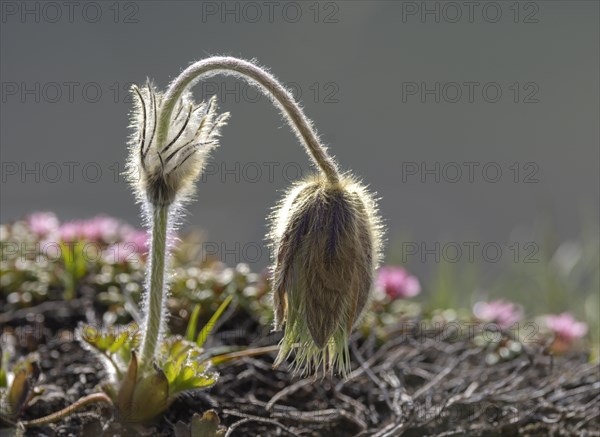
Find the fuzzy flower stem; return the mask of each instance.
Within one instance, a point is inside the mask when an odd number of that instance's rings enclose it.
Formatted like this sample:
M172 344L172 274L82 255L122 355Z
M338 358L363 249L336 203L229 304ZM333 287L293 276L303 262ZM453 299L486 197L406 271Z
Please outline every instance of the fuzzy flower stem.
M149 273L147 276L149 279L147 286L149 293L147 304L147 309L144 322L143 337L141 347L141 362L143 366L147 367L152 365L153 359L162 327L163 306L163 302L165 295L165 277L167 245L167 235L169 211L169 205L154 205L152 213L152 228L151 259L147 268Z
M320 141L311 123L293 97L274 76L258 66L250 62L232 57L213 57L197 62L185 69L171 84L165 96L159 117L157 139L159 146L167 143L168 133L171 116L177 102L187 87L201 78L218 74L225 74L244 79L255 85L278 105L286 120L296 135L303 143L314 161L331 183L338 183L339 175L335 164L325 147Z

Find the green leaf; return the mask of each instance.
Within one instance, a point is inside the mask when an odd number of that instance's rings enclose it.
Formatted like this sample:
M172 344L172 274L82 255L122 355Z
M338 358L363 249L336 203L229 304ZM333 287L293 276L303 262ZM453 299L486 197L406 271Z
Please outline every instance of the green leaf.
M127 372L121 382L116 401L117 406L120 411L129 411L131 408L131 404L137 381L138 365L136 353L132 352L130 361Z
M136 385L131 404L131 408L123 412L127 413L121 420L133 422L145 422L149 421L165 411L169 404L169 383L163 371L159 368L155 366L154 371L151 375L140 378Z
M255 356L259 356L265 354L279 351L279 345L269 346L257 348L244 349L240 349L229 352L219 354L211 355L209 359L213 365L218 365L227 362L239 359L246 357Z
M175 437L223 437L227 429L223 426L220 425L220 420L217 414L214 410L208 410L202 415L195 413L192 417L189 424L179 421L175 424L174 431Z
M7 350L3 350L0 346L0 387L6 388L8 385L8 365L10 358L10 352Z
M169 383L169 388L171 396L184 391L212 386L217 381L218 375L210 370L211 365L210 361L202 360L202 351L195 343L187 341L180 337L172 337L165 340L161 345L161 352L159 356L159 364L162 369Z
M206 341L207 337L212 331L218 320L231 301L233 297L232 295L229 295L222 303L213 315L208 322L203 328L199 334L197 338L196 343L198 347L202 347Z
M31 400L34 394L34 386L38 380L40 375L40 369L37 363L34 359L25 359L17 364L13 370L14 376L11 386L8 391L6 400L8 409L8 413L10 417L15 418L18 416Z
M173 396L184 391L209 387L213 385L217 382L218 374L209 370L210 363L204 363L192 360L188 358L180 363L170 362L167 367L170 365L169 372L167 376L169 380L169 387Z
M65 287L65 299L69 300L75 297L75 293L79 280L84 277L87 272L87 265L86 258L83 254L83 250L85 246L84 241L78 241L73 244L68 244L64 242L60 243L61 252L65 268L65 273L63 279Z
M174 362L172 361L167 361L162 367L164 373L168 380L171 381L175 379L176 375L177 368Z
M196 333L197 327L197 323L201 308L201 304L197 304L194 308L192 313L187 327L185 339L189 341L193 341Z
M108 352L113 353L117 352L120 348L124 347L129 338L129 334L128 332L124 332L120 334L115 338L114 337L112 344L108 346Z
M127 371L131 358L132 350L136 348L139 342L139 334L137 326L133 323L126 326L117 326L106 329L99 329L93 326L87 325L83 325L79 327L77 332L79 340L91 346L100 353L107 357L112 364L119 375L121 375Z
M197 413L193 415L190 425L190 437L216 437L219 429L220 420L217 414L214 410L208 410L201 416Z

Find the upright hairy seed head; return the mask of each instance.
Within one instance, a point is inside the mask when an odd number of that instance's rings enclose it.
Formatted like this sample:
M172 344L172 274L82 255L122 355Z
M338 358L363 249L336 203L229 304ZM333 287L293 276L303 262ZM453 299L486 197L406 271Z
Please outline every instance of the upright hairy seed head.
M225 124L229 114L217 115L215 97L207 103L196 104L193 100L191 93L186 89L170 100L148 81L145 86L132 88L135 103L131 120L133 131L129 144L130 148L127 166L129 180L146 213L152 236L146 282L147 292L143 301L144 324L140 358L143 366L147 369L151 367L155 351L162 338L166 317L166 298L168 290L168 254L167 233L169 229L174 230L181 211L180 205L193 194L196 182L201 172L208 153L216 146L221 127ZM167 122L161 123L164 118Z
M132 116L131 126L134 132L130 139L130 155L128 163L128 173L130 182L133 186L139 199L155 205L169 205L177 201L185 200L193 193L194 185L202 170L205 159L209 152L218 145L218 137L229 116L228 112L217 116L217 108L215 96L209 102L195 103L189 91L183 92L177 103L168 126L169 135L161 145L158 140L157 127L164 96L149 82L143 87L133 86L132 91L136 102Z
M337 368L343 375L349 372L348 338L352 328L363 312L369 299L375 270L380 260L381 228L375 201L365 187L349 176L341 176L339 182L332 182L321 174L295 185L279 205L273 217L270 237L275 258L273 277L275 316L275 330L281 329L285 322L286 327L276 364L280 363L290 355L296 343L295 370L314 371L321 367L326 370Z

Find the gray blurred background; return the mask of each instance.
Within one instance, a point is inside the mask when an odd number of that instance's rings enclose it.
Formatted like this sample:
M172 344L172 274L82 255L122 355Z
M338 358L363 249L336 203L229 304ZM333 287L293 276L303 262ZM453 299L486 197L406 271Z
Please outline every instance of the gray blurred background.
M62 220L108 214L139 225L138 207L122 176L128 132L128 86L150 77L162 88L192 61L217 53L256 59L292 88L343 169L352 170L378 193L387 228L389 262L406 262L421 274L427 267L418 255L407 260L402 242L433 245L437 242L495 242L505 248L515 242L532 242L534 225L542 219L552 221L558 241L578 236L582 217L597 217L599 205L599 2L591 1L481 2L471 10L462 2L339 1L335 2L234 2L148 1L140 2L80 2L68 7L62 2L2 2L1 43L1 222L11 221L36 210L54 210ZM268 263L268 254L255 252L264 240L267 213L291 181L311 171L307 156L271 104L246 85L220 76L194 88L198 99L214 93L232 117L183 225L203 229L206 240L226 250L219 255L229 264L245 260L259 269Z

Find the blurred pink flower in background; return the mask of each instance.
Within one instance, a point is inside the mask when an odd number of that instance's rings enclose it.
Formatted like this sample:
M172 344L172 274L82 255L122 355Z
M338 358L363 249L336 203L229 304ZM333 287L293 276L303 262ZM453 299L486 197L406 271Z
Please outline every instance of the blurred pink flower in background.
M500 328L505 329L522 319L523 313L522 308L518 305L512 302L500 299L487 302L478 302L474 305L473 312L477 318L483 321L497 324Z
M85 220L74 220L62 224L59 229L59 236L62 241L69 242L80 240L95 242L111 243L117 241L120 236L120 229L122 225L120 221L114 218L107 216L101 215Z
M73 242L79 240L82 236L82 226L81 221L71 221L64 223L59 227L58 232L59 237L61 241L68 242Z
M134 228L130 226L126 225L121 230L121 241L125 244L129 246L137 253L142 254L147 252L149 247L149 235L147 231L139 229Z
M49 212L34 212L25 219L29 230L44 239L44 244L55 244L60 242L71 243L80 241L88 243L98 243L103 247L108 244L109 250L119 255L112 256L113 262L125 262L129 255L142 255L148 253L150 237L148 231L130 226L115 218L105 215L100 215L87 219L81 219L68 221L61 224L55 215ZM169 245L175 246L179 240L177 233L173 231L168 231L167 238Z
M386 266L379 269L377 281L377 285L386 292L388 296L394 299L401 298L407 298L417 296L421 291L421 287L419 281L416 277L411 275L402 267Z
M586 323L578 321L569 313L563 313L558 315L550 315L545 318L546 323L548 328L555 333L556 336L562 340L569 342L582 337L587 333L588 327Z
M55 231L57 231L60 225L59 221L54 213L48 212L35 212L28 216L26 220L28 226L31 231L41 237L47 236L49 234Z
M116 219L108 216L100 215L88 220L81 221L81 230L82 238L89 241L106 242L114 242L119 236L119 228L121 227L121 223Z

